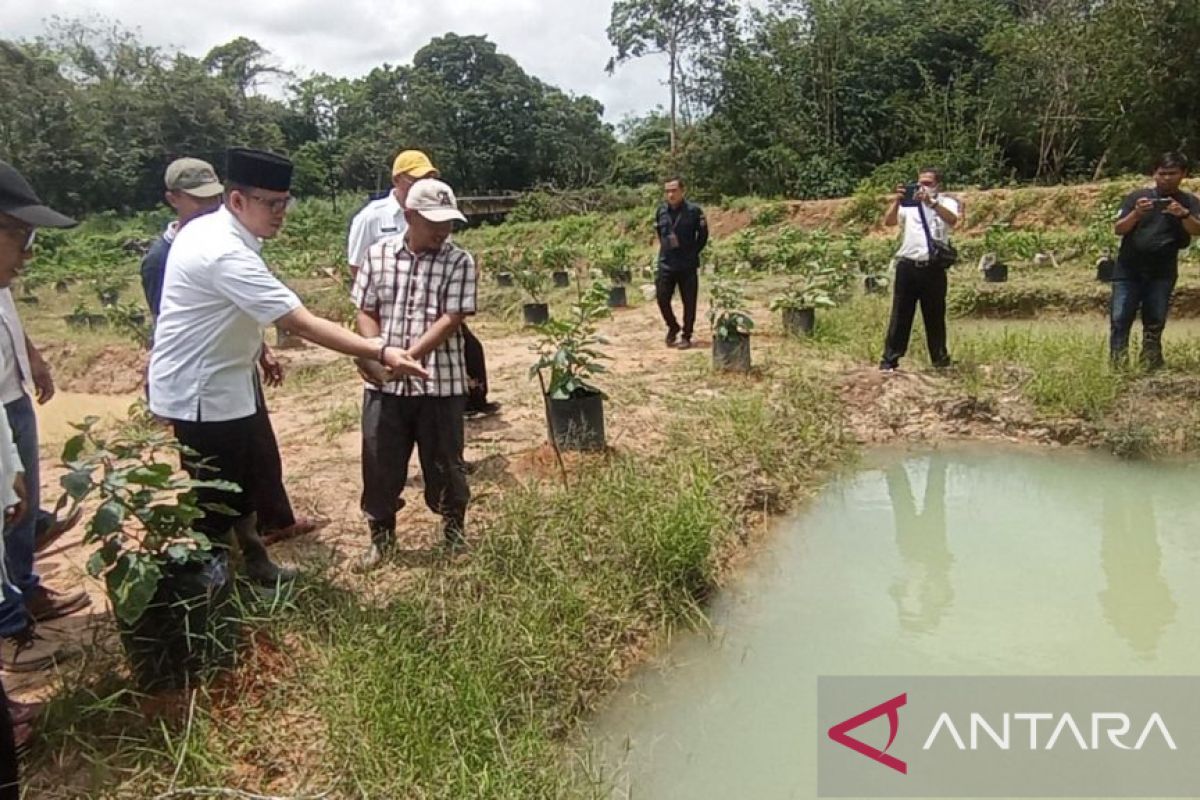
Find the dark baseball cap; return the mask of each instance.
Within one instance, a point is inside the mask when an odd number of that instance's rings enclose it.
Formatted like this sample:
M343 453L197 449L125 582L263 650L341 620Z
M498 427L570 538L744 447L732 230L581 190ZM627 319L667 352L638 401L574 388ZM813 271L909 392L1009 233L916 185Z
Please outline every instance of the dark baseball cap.
M54 210L43 204L30 185L20 173L6 161L0 161L0 212L8 215L35 227L67 228L75 226L77 221Z

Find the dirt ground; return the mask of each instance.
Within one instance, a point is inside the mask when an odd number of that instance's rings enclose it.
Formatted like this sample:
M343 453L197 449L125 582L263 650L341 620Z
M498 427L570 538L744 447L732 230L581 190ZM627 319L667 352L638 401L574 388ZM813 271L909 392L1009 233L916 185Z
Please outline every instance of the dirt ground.
M363 578L348 568L366 540L366 528L357 507L360 485L358 424L362 385L348 359L312 346L277 353L291 375L282 389L268 390L268 404L280 445L287 487L297 512L330 520L320 531L274 547L277 558L299 564L332 564L336 579L366 596L392 592L425 563L438 536L438 519L423 506L421 472L414 456L397 531L401 548L413 555ZM1032 414L1015 395L985 408L955 393L949 377L922 372L881 375L871 364L819 363L843 399L847 428L861 443L915 442L961 437L1053 442L1081 441L1085 432L1034 423ZM611 394L605 408L609 445L619 451L648 452L661 445L668 415L680 400L709 398L728 387L759 377L708 379L711 342L704 320L698 321L695 348L687 352L666 348L656 306L643 300L631 308L618 310L601 328L608 341L611 372L598 383ZM534 338L529 332L512 332L510 324L482 315L472 326L486 347L492 399L503 404L502 414L466 423L466 459L474 466L471 482L475 500L522 481L554 477L558 466L547 442L543 409L538 382L528 376ZM82 526L66 536L37 562L39 571L51 588L86 587L94 603L88 612L39 626L43 635L52 640L96 641L111 638L111 623L102 586L85 575L88 552L81 544ZM60 389L71 392L127 394L138 386L145 358L131 346L105 348L93 364L78 376L60 376ZM753 340L754 361L760 370L807 356L782 336L778 322L763 306L752 309L761 325ZM46 696L56 683L54 674L5 676L9 691L22 700ZM43 505L50 508L60 492L56 453L43 447ZM50 362L66 346L50 342L45 348Z

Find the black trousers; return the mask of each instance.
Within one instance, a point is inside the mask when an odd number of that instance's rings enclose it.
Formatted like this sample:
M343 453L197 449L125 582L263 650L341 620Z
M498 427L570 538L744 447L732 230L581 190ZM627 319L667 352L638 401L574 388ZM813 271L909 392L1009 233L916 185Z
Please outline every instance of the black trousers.
M681 331L684 339L692 339L696 316L699 281L697 270L679 271L669 271L660 267L656 279L656 299L663 319L670 333L677 333ZM681 328L671 305L677 288L682 298L684 320Z
M897 264L890 321L888 326L882 363L894 367L907 352L916 311L919 304L925 329L930 358L934 366L949 363L945 315L948 283L946 269L932 267L902 258Z
M260 389L259 406L254 418L253 448L257 473L255 485L254 507L258 514L257 527L260 532L273 531L289 527L295 523L295 516L283 480L282 464L277 441Z
M469 385L466 407L468 411L483 411L487 403L488 385L486 362L483 347L479 339L464 324L460 327L463 337L465 367Z
M407 481L407 469L415 445L425 484L425 501L430 510L462 528L470 495L463 458L465 397L404 397L367 389L364 393L362 425L362 466L363 488L361 508L371 523L394 526L396 514L401 505L400 495Z
M180 443L195 451L195 456L184 456L183 467L193 479L228 481L241 488L240 492L214 488L197 489L197 500L201 506L214 504L226 507L234 512L233 516L206 509L204 516L196 522L195 529L216 540L223 542L235 521L255 512L264 459L256 443L259 427L256 414L235 420L198 422L172 420L175 435Z
M17 755L12 722L8 705L8 698L2 683L0 683L0 800L19 800L20 796L19 781L19 760Z

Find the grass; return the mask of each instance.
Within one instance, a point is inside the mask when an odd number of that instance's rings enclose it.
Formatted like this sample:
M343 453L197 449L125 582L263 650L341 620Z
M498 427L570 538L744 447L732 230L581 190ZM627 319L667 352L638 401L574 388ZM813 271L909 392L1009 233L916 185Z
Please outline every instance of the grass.
M814 339L789 345L787 359L767 359L752 378L714 376L705 353L691 354L680 367L709 398L679 400L663 446L653 455L622 453L585 462L569 488L537 482L478 493L476 550L465 561L437 561L381 603L365 604L317 567L293 600L258 622L257 644L233 676L152 715L121 678L119 653L100 653L64 679L45 720L45 739L31 762L32 791L44 797L147 798L172 787L236 785L277 794L330 791L332 797L525 798L603 795L574 770L571 736L580 720L657 637L701 619L704 601L763 514L783 511L818 484L852 451L827 374L803 369L804 356L871 365L879 356L891 298L877 295L819 314ZM1105 363L1103 317L1094 316L1060 326L951 322L951 346L960 366L948 376L950 390L975 395L1017 392L1040 414L1078 417L1100 425L1111 448L1127 456L1157 453L1163 424L1125 411L1156 384L1138 373L1111 373ZM950 278L960 314L988 314L999 308L1022 310L1029 295L1037 313L1084 293L1092 305L1108 291L1075 266L1067 271L1019 272L1011 283L993 287L960 270ZM626 214L497 227L463 235L463 240L511 247L624 233L641 218ZM340 361L297 367L283 391L308 392L349 377L348 365ZM519 295L487 283L488 328L504 332L519 326ZM1182 373L1200 371L1200 341L1188 338L1169 344L1168 358ZM345 403L328 411L320 423L330 437L357 425L357 406ZM296 283L324 311L345 307L329 282ZM1036 211L1032 193L996 202L997 212L1011 216ZM295 229L296 240L320 239L328 209ZM907 367L928 363L918 323ZM288 261L288 272L304 275L316 261L310 256ZM752 283L751 297L768 296L775 278ZM570 302L571 289L553 292L552 305ZM1193 419L1185 434L1200 443L1200 420ZM42 332L57 337L57 317ZM48 303L71 305L71 292Z
M851 449L841 432L836 400L817 377L793 367L776 371L765 385L711 382L722 394L705 402L681 401L665 447L656 457L619 453L589 461L565 489L560 484L533 482L486 496L477 548L462 562L439 561L390 601L370 607L319 574L263 626L271 641L287 643L285 661L245 665L231 678L235 690L200 692L189 716L183 700L174 714L147 725L110 662L104 679L81 673L51 709L49 740L33 764L35 786L48 784L56 756L76 766L74 788L46 797L149 797L171 785L226 785L275 777L272 793L331 789L335 796L454 798L590 797L602 793L573 769L569 738L578 719L618 682L640 648L674 627L700 620L703 602L765 505L782 508L817 486ZM312 742L304 775L285 769L296 738ZM258 768L249 780L233 766L248 761Z
M331 409L322 417L321 422L323 433L327 441L331 441L341 435L353 431L358 427L361 417L361 404L357 401L337 405Z

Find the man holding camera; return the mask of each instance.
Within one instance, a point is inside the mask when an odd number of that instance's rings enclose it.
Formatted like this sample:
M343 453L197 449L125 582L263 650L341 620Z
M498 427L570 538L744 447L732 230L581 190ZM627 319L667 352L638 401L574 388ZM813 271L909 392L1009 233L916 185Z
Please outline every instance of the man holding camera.
M917 306L921 308L930 358L934 367L941 368L951 365L946 343L946 322L947 269L954 264L955 255L949 244L950 234L960 219L960 204L956 199L941 193L941 172L935 168L927 167L919 170L917 183L899 186L885 216L885 226L901 225L904 236L896 256L893 302L880 370L894 373L907 350Z
M1166 322L1170 299L1177 279L1179 251L1189 246L1192 236L1200 234L1200 199L1180 188L1188 170L1188 161L1181 153L1169 152L1160 157L1154 168L1154 186L1131 192L1122 203L1114 230L1122 238L1114 272L1110 310L1110 358L1116 367L1125 363L1132 323L1140 307L1143 326L1143 340L1140 360L1145 367L1153 370L1163 366L1161 338Z

